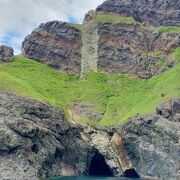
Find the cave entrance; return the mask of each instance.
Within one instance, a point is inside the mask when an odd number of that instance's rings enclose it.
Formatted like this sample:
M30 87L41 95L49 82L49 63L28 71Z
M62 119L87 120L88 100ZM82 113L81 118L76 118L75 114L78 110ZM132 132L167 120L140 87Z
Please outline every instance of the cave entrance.
M110 168L106 163L104 157L98 152L97 151L95 155L92 159L90 163L89 177L90 176L113 176L113 174Z
M136 169L129 169L124 172L124 176L130 178L140 178L140 177L136 171L134 170Z

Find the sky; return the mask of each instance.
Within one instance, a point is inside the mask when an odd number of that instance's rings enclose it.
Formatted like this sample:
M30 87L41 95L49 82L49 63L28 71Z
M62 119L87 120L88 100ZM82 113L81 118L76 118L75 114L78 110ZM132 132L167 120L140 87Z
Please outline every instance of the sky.
M89 10L94 9L105 0L0 0L0 44L8 45L14 48L15 54L19 54L20 52L22 42L26 36L32 32L32 30L39 26L42 23L52 20L66 21L69 22L82 23L84 16Z

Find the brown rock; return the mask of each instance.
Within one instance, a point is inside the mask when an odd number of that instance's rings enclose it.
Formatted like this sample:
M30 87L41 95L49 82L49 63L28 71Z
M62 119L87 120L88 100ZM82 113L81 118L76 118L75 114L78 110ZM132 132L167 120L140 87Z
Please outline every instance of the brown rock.
M31 58L56 69L62 71L80 73L80 68L81 56L80 52L81 48L81 31L78 29L64 22L56 21L51 21L46 23L42 24L29 35L27 36L22 44L22 52L26 57Z

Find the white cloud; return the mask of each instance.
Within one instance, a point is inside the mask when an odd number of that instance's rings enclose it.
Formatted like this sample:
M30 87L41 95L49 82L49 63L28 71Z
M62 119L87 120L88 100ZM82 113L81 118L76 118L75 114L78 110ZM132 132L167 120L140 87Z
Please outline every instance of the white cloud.
M39 25L40 23L50 21L48 20L53 20L68 21L69 17L75 18L78 22L82 22L85 13L90 10L95 8L105 0L0 0L0 44L5 43L9 45L14 46L16 53L19 53L21 44L26 35L30 33L33 29Z

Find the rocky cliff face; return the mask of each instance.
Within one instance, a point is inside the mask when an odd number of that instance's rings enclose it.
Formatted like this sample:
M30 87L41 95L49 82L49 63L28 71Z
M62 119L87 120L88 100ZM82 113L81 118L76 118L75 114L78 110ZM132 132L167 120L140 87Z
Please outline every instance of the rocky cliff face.
M136 21L141 22L142 22L147 25L159 26L161 25L176 26L180 26L180 4L179 0L128 0L106 0L102 5L98 6L97 11L97 12L102 13L114 14L116 15L133 17Z
M62 111L50 105L27 99L8 93L0 93L0 179L27 180L36 180L43 177L79 175L107 175L111 176L142 177L160 178L166 180L177 180L180 176L179 167L180 157L180 148L179 143L180 135L179 131L180 127L180 99L175 99L158 107L156 113L141 117L137 117L132 119L123 125L118 127L105 128L101 127L91 127L78 125L74 125L67 121Z
M94 152L92 147L88 145L86 141L82 139L80 133L82 129L69 124L66 120L62 111L49 105L26 99L7 93L2 93L0 96L0 179L7 180L11 179L16 180L37 180L41 177L45 177L75 175L80 175L87 174L88 170L88 164Z
M108 73L124 73L133 74L143 78L150 78L155 75L157 75L174 66L175 64L171 56L172 52L178 47L180 46L180 33L176 32L170 32L162 33L156 28L146 26L143 24L156 26L163 25L171 25L180 26L180 4L178 0L173 1L167 0L169 1L160 0L156 1L128 0L129 1L121 0L114 1L112 0L108 0L98 7L96 12L91 11L86 14L84 23L81 30L62 22L54 21L43 24L32 32L31 35L27 36L22 45L22 53L26 56L48 65L56 69L68 72L74 72L83 74L90 71L98 71ZM127 22L117 22L105 21L101 22L97 20L97 16L102 14L109 15L112 15L116 17L125 16L133 17L136 21L131 23ZM165 11L167 15L163 15Z
M175 32L169 33L161 33L156 30L152 30L135 23L98 23L99 44L98 55L98 70L100 71L112 73L122 73L135 74L142 78L149 78L153 76L161 73L175 65L175 63L172 59L170 55L174 49L180 46L180 34Z
M44 24L42 24L29 35L27 36L22 44L22 52L26 57L34 59L58 70L69 72L73 72L80 73L81 53L80 55L81 43L81 31L78 29L66 23L58 21L52 21Z
M175 180L180 179L180 126L180 99L174 99L158 107L156 113L147 115L143 117L134 118L124 124L121 128L117 128L117 132L121 134L123 141L124 147L127 154L132 163L134 168L141 176L148 177L157 177L158 179L169 180Z

